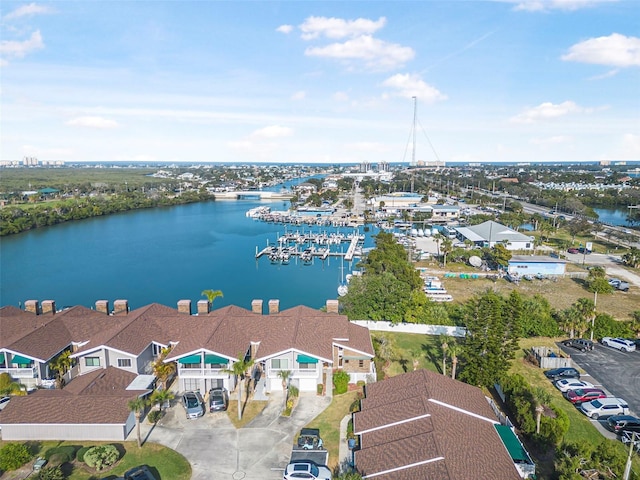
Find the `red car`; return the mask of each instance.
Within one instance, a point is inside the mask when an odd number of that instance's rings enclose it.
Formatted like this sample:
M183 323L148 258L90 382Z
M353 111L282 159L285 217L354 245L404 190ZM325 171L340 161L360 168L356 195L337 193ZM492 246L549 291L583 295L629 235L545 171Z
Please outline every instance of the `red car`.
M569 248L567 251L567 252L572 254L576 254L580 253L579 250L580 249L574 248Z
M574 404L580 404L584 402L589 402L596 399L608 397L604 391L594 388L585 388L581 389L573 390L566 392L566 398Z

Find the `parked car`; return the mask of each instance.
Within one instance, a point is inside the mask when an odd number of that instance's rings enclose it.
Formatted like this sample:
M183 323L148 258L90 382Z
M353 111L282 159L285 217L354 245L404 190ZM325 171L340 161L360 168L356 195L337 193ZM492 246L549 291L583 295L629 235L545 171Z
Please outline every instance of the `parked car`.
M567 347L571 347L581 351L588 351L593 350L594 344L592 341L578 338L579 339L569 339L562 342L563 345Z
M607 397L607 394L603 390L594 388L583 388L585 389L570 390L565 393L565 398L574 404L579 404L601 398Z
M608 397L582 403L579 408L584 414L593 419L596 419L608 417L615 415L629 415L629 408L627 402L622 399L613 397Z
M562 367L546 371L544 373L546 377L552 380L556 380L570 378L580 379L580 374L575 368L571 367Z
M607 424L610 429L617 434L621 436L623 432L635 432L640 435L640 418L628 415L615 415L608 418Z
M636 344L632 341L622 338L603 337L601 341L602 344L625 352L630 352L636 350Z
M332 480L332 475L331 470L326 466L322 465L318 465L310 461L295 461L288 464L284 473L283 480L311 479L312 480Z
M587 388L592 388L595 386L588 382L576 379L563 379L556 381L554 385L563 393L572 390Z
M200 417L204 415L204 402L199 392L187 391L182 396L182 403L186 411L186 415L188 419Z
M125 472L124 477L125 480L156 480L155 478L146 465L135 467Z
M226 389L222 388L214 388L209 391L209 408L210 412L222 411L226 411L228 407L229 399L228 394Z
M573 248L568 248L567 252L572 254L576 254L580 253L579 250L580 249L575 248L571 247Z
M623 281L619 279L613 278L608 280L608 283L614 288L618 290L623 291L625 292L629 290L629 286L628 282Z

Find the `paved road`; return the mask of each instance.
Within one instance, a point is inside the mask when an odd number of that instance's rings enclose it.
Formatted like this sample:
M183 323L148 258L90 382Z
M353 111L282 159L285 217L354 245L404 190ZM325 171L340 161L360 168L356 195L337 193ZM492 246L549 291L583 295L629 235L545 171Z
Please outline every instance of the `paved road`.
M298 404L290 418L280 416L283 400L283 392L273 392L265 410L248 425L238 430L232 425L225 413L208 414L198 419L186 420L181 404L171 407L163 419L153 429L146 421L141 425L143 438L147 441L159 443L177 451L188 459L192 467L192 480L274 480L282 478L283 470L289 460L295 434L328 406L331 400L329 396L324 397L313 394L300 393ZM127 440L136 441L136 432L134 428Z
M632 414L640 416L640 351L625 353L609 347L598 345L590 352L580 352L572 348L566 347L559 344L560 348L566 353L570 355L574 362L582 369L586 371L589 375L580 378L602 387L610 395L622 398L628 402ZM616 438L613 434L601 426L604 421L593 421L608 438Z

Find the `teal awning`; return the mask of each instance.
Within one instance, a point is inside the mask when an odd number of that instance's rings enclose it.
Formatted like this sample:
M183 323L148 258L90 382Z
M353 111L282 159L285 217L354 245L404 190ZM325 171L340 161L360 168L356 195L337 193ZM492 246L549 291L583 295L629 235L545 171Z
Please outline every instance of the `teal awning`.
M318 363L318 359L305 355L299 354L296 359L298 363Z
M32 359L26 358L19 355L13 355L11 362L15 364L23 365L32 363L33 361Z
M4 364L5 362L5 355L4 353L0 353L0 364Z
M505 425L494 425L502 441L511 457L514 462L523 463L530 463L531 460L518 438L514 433L511 428Z
M178 363L185 364L200 364L202 360L202 356L198 354L194 355L192 355L178 359Z
M230 361L226 358L211 354L206 354L205 357L205 364L226 364Z

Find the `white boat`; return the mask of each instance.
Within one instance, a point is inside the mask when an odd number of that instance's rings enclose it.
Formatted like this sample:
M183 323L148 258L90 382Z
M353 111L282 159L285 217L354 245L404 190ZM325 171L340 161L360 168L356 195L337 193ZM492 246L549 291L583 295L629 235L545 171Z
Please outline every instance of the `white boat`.
M348 286L346 285L340 285L337 290L337 292L339 296L343 296L347 294L348 292Z
M421 228L420 227L417 231L417 236L420 237L424 237L424 230Z
M413 227L410 231L410 235L414 237L417 236L418 232L418 230L414 228Z

